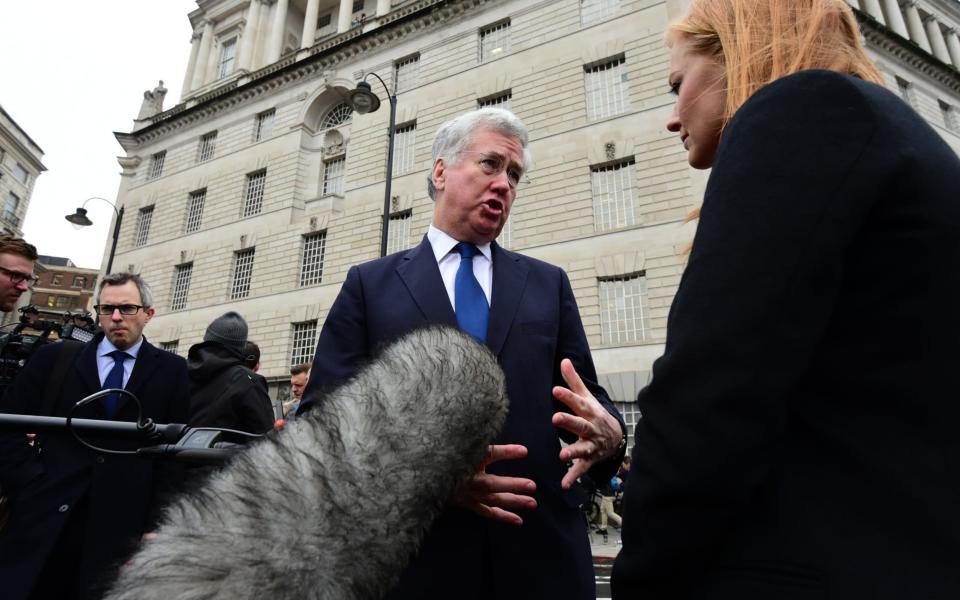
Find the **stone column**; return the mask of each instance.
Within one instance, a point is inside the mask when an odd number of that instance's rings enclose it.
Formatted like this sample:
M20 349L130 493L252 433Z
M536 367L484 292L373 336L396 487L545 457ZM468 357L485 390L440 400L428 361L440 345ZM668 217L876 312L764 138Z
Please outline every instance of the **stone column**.
M916 3L914 0L908 0L904 5L906 16L907 25L911 39L927 52L932 52L932 49L927 38Z
M391 0L378 0L377 4L376 15L381 16L385 15L390 12L391 8Z
M352 11L352 0L340 0L340 5L338 17L337 33L342 33L348 31L351 25Z
M275 62L280 58L283 48L283 43L285 35L285 29L289 0L277 0L271 31L270 43L266 63L269 64Z
M311 47L315 41L319 9L319 0L308 0L303 26L301 41L301 49L305 49Z
M909 39L909 35L898 0L882 0L886 9L886 14L887 26L904 38Z
M253 57L256 47L256 41L259 27L260 7L260 0L250 0L242 32L242 42L239 50L238 63L239 68L248 71L252 70L253 61Z
M201 42L201 35L195 31L191 37L191 50L188 64L182 86L181 93L181 101L191 90Z
M886 23L882 11L879 0L863 0L863 5L866 12L880 23L886 25Z
M939 23L935 17L931 16L927 16L925 20L926 30L933 52L934 56L946 64L950 64L951 60Z
M960 38L955 30L948 30L946 33L947 46L954 66L960 69Z
M213 25L210 21L206 21L203 25L201 41L196 63L195 65L191 90L197 89L201 87L205 84L209 65L210 53L211 47L213 43Z

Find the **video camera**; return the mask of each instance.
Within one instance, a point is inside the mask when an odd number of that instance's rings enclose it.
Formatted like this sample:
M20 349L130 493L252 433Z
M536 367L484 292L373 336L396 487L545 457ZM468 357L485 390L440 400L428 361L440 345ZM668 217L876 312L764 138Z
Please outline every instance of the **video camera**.
M79 325L74 322L62 323L54 321L35 319L39 313L35 307L29 305L19 309L21 315L19 321L11 332L0 332L0 392L14 380L21 369L40 346L57 340L70 339L86 343L94 338L99 329L90 319L83 319L87 324ZM64 316L74 320L83 314L73 315L68 313Z

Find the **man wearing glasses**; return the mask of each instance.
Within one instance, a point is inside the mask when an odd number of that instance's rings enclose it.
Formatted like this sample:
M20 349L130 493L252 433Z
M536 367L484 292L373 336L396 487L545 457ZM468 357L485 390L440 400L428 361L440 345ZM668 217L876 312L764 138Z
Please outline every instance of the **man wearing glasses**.
M0 311L9 312L13 310L21 295L30 289L37 279L33 273L34 262L38 259L36 248L22 239L9 236L0 236Z
M53 598L98 598L113 569L129 556L142 535L154 529L163 500L174 491L183 474L178 465L87 448L70 434L40 434L35 447L26 445L23 434L0 434L0 485L10 493L11 507L9 521L0 533L0 580L4 599ZM102 389L122 388L137 396L140 405L126 394L112 394L72 412L72 417L129 421L151 418L156 423L188 423L189 390L185 359L152 346L142 334L155 312L151 290L138 275L117 272L101 279L96 308L103 331L84 346L70 342L48 344L39 348L0 402L1 412L66 417L77 401ZM83 434L84 440L101 449L128 451L149 443Z
M514 599L519 598L595 599L594 577L586 523L578 508L584 498L573 482L588 470L599 480L608 480L616 471L625 449L623 422L603 389L596 382L596 373L569 280L560 268L504 250L494 242L504 226L530 160L525 126L514 114L501 109L487 108L467 113L441 125L433 144L433 168L428 178L428 192L435 202L432 224L419 247L351 268L324 324L300 413L306 413L322 392L347 379L381 345L427 322L459 326L493 351L505 373L510 406L509 416L496 445L490 447L485 466L449 502L390 598ZM568 391L558 391L565 383L575 389L589 389L596 399L575 408L564 405ZM583 378L574 380L570 361ZM561 436L569 445L561 449Z

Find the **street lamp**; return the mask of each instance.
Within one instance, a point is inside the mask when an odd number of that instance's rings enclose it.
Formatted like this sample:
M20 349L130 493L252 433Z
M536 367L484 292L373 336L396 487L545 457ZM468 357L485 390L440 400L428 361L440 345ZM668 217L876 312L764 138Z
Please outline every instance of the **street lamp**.
M124 212L124 207L122 206L118 209L114 203L104 198L98 197L91 197L84 201L82 206L78 208L75 213L65 216L65 219L73 224L80 226L89 226L94 224L87 216L86 204L91 200L101 200L108 203L114 211L116 215L116 220L112 238L112 243L105 274L109 274L111 271L118 240L121 224Z
M353 110L360 114L374 112L380 107L381 102L378 96L372 92L371 85L365 80L371 75L375 76L381 83L387 93L390 104L390 113L388 135L388 158L386 176L380 251L380 257L386 256L390 208L395 130L396 109L397 101L395 90L392 95L381 77L374 72L370 72L365 75L363 80L357 84L356 88L349 93L347 100Z

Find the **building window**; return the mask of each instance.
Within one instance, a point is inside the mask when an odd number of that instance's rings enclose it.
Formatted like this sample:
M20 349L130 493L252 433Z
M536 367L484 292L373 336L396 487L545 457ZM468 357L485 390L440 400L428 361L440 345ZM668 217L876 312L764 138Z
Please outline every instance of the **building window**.
M234 68L236 45L236 37L223 43L222 47L218 74L218 78L222 78L233 72Z
M213 158L216 144L217 132L215 131L207 134L201 137L198 150L197 162L204 162Z
M13 174L14 178L24 185L27 185L29 178L29 174L27 170L21 165L18 163L14 165Z
M639 200L634 181L635 162L632 158L623 162L601 166L591 167L591 176L594 212L595 231L604 231L638 224Z
M332 26L332 13L328 13L319 16L317 25L317 29L320 30Z
M913 97L912 84L898 76L895 77L899 92L904 101L913 107Z
M2 215L2 219L15 226L19 226L20 220L16 213L19 207L20 199L17 195L12 192L9 192L4 205L4 209Z
M364 0L353 0L352 11L354 13L360 12L364 10L364 4L365 4Z
M344 181L345 167L345 158L342 157L330 160L324 162L323 195L336 194L342 194Z
M72 287L77 288L84 288L86 281L86 277L77 275L79 276L74 276L72 283Z
M396 61L394 68L394 79L396 92L401 92L413 88L418 84L419 74L419 64L420 56L419 54Z
M628 100L628 92L627 75L625 71L625 58L621 56L602 63L585 67L586 101L588 119L594 120L620 114L626 111Z
M70 308L75 305L74 298L70 296L56 296L55 301L53 305L56 308ZM48 302L49 305L49 299Z
M506 55L510 50L510 21L506 20L480 30L480 50L479 61L482 62L491 60Z
M188 200L185 225L184 229L185 233L190 233L198 231L201 227L205 201L206 189L190 192Z
M325 248L326 232L320 232L302 236L302 246L300 280L299 286L305 286L318 284L322 282Z
M290 362L291 366L307 363L312 363L316 349L316 342L317 320L306 321L308 322L292 323L291 347L291 353Z
M618 344L643 341L648 340L650 328L647 305L647 289L645 271L622 276L599 279L601 335L603 344Z
M412 211L408 210L390 215L388 230L387 249L388 254L407 249L409 246L409 236Z
M161 342L159 347L163 350L174 354L178 353L179 340L172 340L174 341Z
M621 402L615 401L614 404L619 411L623 419L626 426L627 438L627 456L631 454L634 443L633 438L636 424L639 422L641 415L637 402Z
M478 108L485 108L490 107L501 108L507 110L512 110L511 106L512 94L511 90L507 90L478 100Z
M245 249L234 253L234 261L233 276L230 287L229 299L240 299L249 296L255 252L255 248Z
M352 109L347 103L342 103L329 110L321 121L320 129L323 130L352 122Z
M171 311L182 310L186 306L191 279L193 262L175 266L173 289L170 306Z
M260 213L262 206L264 191L266 171L264 170L254 173L248 174L246 178L246 187L242 217L249 217Z
M580 0L580 5L581 25L586 26L605 20L618 14L620 10L620 0Z
M259 113L256 118L254 141L257 142L267 139L271 136L273 124L275 116L275 109L270 110Z
M154 209L154 205L139 209L135 232L135 238L134 243L135 247L142 247L147 243Z
M52 280L52 285L54 286L58 286L62 284L63 275L61 274L54 274Z
M497 243L503 248L510 249L513 247L512 242L512 224L515 219L514 213L511 210L511 213L496 239Z
M162 151L152 155L151 158L148 174L148 179L152 180L158 178L162 175L166 153L166 151Z
M940 100L938 100L939 107L941 111L946 129L950 131L957 131L960 127L957 120L957 112L954 107Z
M414 151L416 128L416 122L400 125L396 129L394 143L395 148L393 170L394 174L403 174L413 170L414 164Z

